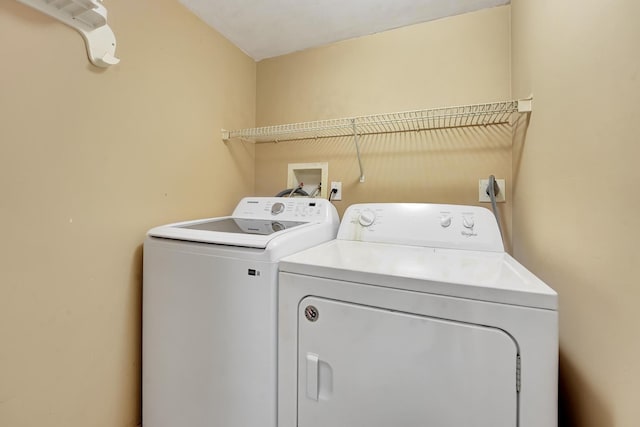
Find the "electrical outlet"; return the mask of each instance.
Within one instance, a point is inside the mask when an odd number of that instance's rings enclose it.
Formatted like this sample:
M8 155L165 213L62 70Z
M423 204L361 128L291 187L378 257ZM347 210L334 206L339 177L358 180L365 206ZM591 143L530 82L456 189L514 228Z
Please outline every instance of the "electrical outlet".
M489 184L489 179L480 179L478 191L479 191L479 202L491 202L487 189ZM496 202L506 202L506 184L504 179L495 179L496 183L500 189L496 195Z
M336 189L337 191L336 193L332 195L330 199L334 201L338 201L342 200L342 182L338 182L332 181L331 184L331 190Z

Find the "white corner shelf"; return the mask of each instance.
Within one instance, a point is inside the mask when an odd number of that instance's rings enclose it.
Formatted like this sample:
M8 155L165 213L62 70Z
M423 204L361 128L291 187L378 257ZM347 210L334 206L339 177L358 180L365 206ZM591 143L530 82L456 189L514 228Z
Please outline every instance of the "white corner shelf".
M532 99L524 99L487 103L390 113L335 119L234 130L222 130L222 140L227 141L234 138L253 143L278 142L350 136L354 138L358 160L360 167L360 181L364 182L364 176L359 149L359 136L366 135L428 130L475 126L486 126L510 123L513 113L527 113L532 111Z
M20 2L56 19L61 22L71 27L80 33L85 41L89 59L96 66L105 68L117 64L120 60L115 57L116 42L115 35L107 24L107 10L102 4L102 0L17 0Z

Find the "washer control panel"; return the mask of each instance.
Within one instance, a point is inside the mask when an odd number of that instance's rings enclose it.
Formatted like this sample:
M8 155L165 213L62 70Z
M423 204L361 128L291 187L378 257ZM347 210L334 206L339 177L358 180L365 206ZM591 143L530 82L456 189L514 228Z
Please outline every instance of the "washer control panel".
M294 198L272 197L248 197L241 200L231 216L238 218L265 219L272 219L296 221L317 222L332 218L336 214L334 206L327 199L292 197Z
M494 251L504 252L504 247L496 220L492 212L485 208L473 206L411 203L375 203L371 204L359 204L350 206L345 213L338 234L337 239L399 244L428 247Z

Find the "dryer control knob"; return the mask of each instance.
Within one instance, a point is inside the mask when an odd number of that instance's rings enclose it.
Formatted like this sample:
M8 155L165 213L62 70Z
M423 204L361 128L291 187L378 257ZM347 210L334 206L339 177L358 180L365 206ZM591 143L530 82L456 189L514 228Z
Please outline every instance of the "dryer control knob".
M452 222L452 217L448 215L444 216L443 215L440 219L440 225L444 228L446 228L450 226Z
M472 229L474 226L475 225L473 217L463 217L463 225L465 228Z
M285 205L284 204L280 202L277 202L273 204L271 208L271 213L272 215L276 215L281 213L284 211L285 207Z
M369 209L365 209L365 210L361 212L358 218L358 222L363 226L366 227L370 226L374 223L376 218L376 214L372 211Z

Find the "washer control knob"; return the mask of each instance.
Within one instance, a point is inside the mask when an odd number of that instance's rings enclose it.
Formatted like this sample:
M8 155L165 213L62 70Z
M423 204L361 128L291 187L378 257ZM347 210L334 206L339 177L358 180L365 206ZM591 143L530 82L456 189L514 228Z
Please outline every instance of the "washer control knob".
M475 225L473 217L463 217L463 225L465 228L472 229L474 226Z
M376 217L375 213L369 209L364 209L360 214L358 218L358 221L362 226L367 227L371 226L375 221Z
M448 215L445 215L440 218L440 225L444 228L446 228L450 226L452 222L452 217Z
M277 202L273 204L271 208L271 213L272 215L276 215L281 213L284 211L285 207L285 205L284 204L280 202Z
M279 223L281 222L273 221L271 225L272 225L272 230L275 232L281 231L285 229L286 228L283 224Z

